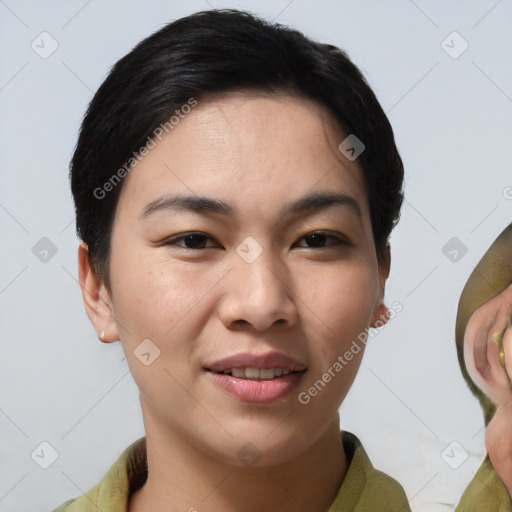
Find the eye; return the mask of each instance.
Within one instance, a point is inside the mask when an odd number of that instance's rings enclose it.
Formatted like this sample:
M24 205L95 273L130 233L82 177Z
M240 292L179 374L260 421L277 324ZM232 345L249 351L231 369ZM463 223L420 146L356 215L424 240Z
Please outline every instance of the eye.
M327 248L332 246L343 245L350 245L348 242L336 236L327 233L323 231L316 231L303 236L300 240L305 240L310 245L306 248ZM325 245L325 244L328 239L332 240L331 244Z
M205 246L205 243L209 240L214 240L209 236L200 232L189 232L169 238L164 243L164 245L174 245L186 249L197 250L210 248L215 246ZM350 245L350 243L336 236L327 233L323 231L316 231L303 236L300 240L306 241L307 245L301 247L305 248L322 249L340 245ZM329 239L332 243L327 243Z
M209 247L204 247L204 243L208 240L213 240L212 238L202 233L198 232L191 232L175 236L168 239L164 243L164 245L176 245L183 248L195 250L196 249L204 249ZM186 245L180 245L181 242Z

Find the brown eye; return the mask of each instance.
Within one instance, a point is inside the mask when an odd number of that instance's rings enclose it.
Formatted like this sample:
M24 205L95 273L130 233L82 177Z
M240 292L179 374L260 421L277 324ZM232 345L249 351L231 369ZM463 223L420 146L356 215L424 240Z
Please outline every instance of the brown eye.
M184 234L175 236L165 241L165 245L175 245L182 248L196 250L208 248L203 245L212 238L202 233L186 233Z
M318 231L303 236L301 239L305 240L309 244L305 247L312 248L327 248L332 246L343 245L348 245L348 243L340 238L336 236L327 234L327 233L322 231ZM331 243L327 242L331 239Z

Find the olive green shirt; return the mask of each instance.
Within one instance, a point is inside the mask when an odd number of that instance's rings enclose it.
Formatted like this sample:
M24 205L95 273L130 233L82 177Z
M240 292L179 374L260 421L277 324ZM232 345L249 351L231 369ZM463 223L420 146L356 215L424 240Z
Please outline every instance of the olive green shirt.
M341 432L342 440L349 467L335 499L328 512L412 512L402 486L392 478L374 468L358 438L349 432ZM128 446L98 484L81 497L66 501L52 512L126 512L130 496L143 485L147 478L146 437L142 437Z
M512 512L512 501L503 483L493 467L488 455L464 492L456 509L455 512Z

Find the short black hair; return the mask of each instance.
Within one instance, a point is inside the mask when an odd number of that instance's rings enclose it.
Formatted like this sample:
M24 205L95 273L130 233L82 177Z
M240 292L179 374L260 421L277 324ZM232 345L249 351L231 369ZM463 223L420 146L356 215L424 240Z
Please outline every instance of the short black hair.
M374 241L379 262L385 258L389 235L398 221L403 197L403 164L395 144L392 128L382 108L361 72L351 61L345 52L335 46L313 41L297 30L262 19L249 12L235 9L215 9L198 12L173 21L139 43L113 66L91 101L82 122L77 143L70 164L71 187L75 204L77 235L87 245L94 270L110 290L109 269L110 239L116 209L128 163L137 164L136 157L161 125L169 124L169 117L186 105L217 92L243 91L293 93L315 101L326 108L347 135L354 134L366 147L357 159L363 170L368 197Z

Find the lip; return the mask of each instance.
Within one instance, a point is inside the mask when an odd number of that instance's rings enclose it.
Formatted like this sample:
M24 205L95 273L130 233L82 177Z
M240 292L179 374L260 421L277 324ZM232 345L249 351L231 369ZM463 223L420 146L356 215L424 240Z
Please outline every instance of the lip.
M304 371L293 373L270 380L245 379L234 377L232 375L216 373L211 371L207 371L206 375L213 379L214 382L230 395L245 403L252 404L271 404L284 398L293 388L297 386L305 372Z
M296 360L284 354L277 352L270 352L263 354L240 353L214 362L204 367L205 375L212 379L214 383L231 396L243 402L250 404L270 404L282 399L296 387L308 368ZM235 377L229 374L217 373L234 368L278 368L287 369L293 372L273 379L247 379Z
M256 368L260 369L265 368L279 368L288 369L292 371L301 371L306 369L306 366L287 355L274 351L263 354L239 353L217 361L205 365L204 368L213 372L220 372L234 368Z

